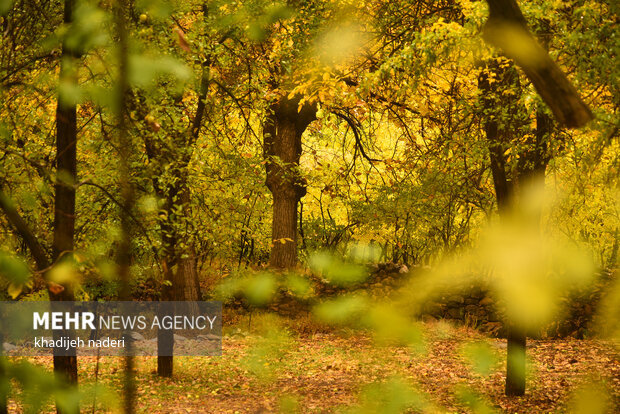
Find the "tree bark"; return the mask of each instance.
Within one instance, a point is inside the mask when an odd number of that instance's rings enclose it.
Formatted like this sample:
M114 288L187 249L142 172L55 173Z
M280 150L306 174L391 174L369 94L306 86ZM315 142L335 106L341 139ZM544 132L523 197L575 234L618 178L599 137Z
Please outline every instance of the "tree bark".
M176 185L172 186L165 195L160 187L158 194L166 197L165 209L167 213L165 218L160 221L161 231L164 250L163 258L164 278L165 282L162 288L161 301L188 301L195 302L201 299L200 287L195 262L195 254L191 245L185 243L182 239L188 240L186 236L180 233L179 228L183 217L175 217L177 211L188 212L189 206L189 190L186 185L186 178L179 178ZM158 334L158 346L160 350L158 358L158 375L162 377L171 377L173 373L173 357L171 356L173 348L173 331L160 330ZM164 353L170 355L160 355Z
M515 197L514 193L515 183L509 181L506 170L506 159L504 152L510 139L507 124L510 120L505 120L500 124L501 111L507 111L511 102L504 102L511 95L504 92L514 85L515 79L508 74L497 62L493 61L486 64L479 80L479 86L484 94L483 103L485 120L484 127L488 143L491 171L493 180L500 219L505 220L510 212ZM507 357L505 395L523 395L525 391L525 371L526 337L523 331L507 320ZM490 81L489 73L494 73L495 82Z
M521 396L525 394L526 382L526 335L524 331L509 323L507 327L507 358L506 373L505 394L508 396Z
M271 255L270 265L276 268L290 268L295 266L297 261L297 231L296 227L297 217L297 204L298 200L294 197L282 197L274 195L273 202L273 218L272 231L273 245Z
M553 121L542 107L537 108L536 117L536 130L526 142L522 151L513 155L517 158L513 176L509 177L506 167L507 162L505 152L511 140L520 135L519 127L511 127L511 124L519 124L518 114L525 109L514 106L517 99L509 89L513 88L518 89L518 77L515 77L512 68L499 65L496 61L486 64L479 80L479 86L483 93L483 106L485 113L484 127L488 143L491 169L500 219L505 221L514 209L520 210L519 201L522 190L527 187L544 185L545 170L549 160L548 141L553 128ZM507 320L507 357L505 395L518 396L524 395L526 387L526 348L527 338L525 330ZM538 212L535 217L527 217L533 226L539 227L541 205L529 210ZM495 82L489 81L489 73L493 73Z
M154 143L147 142L147 155L151 158L156 158L161 164L166 163L174 167L170 169L173 175L172 184L166 185L160 181L159 177L152 179L157 197L165 200L164 209L166 213L164 217L160 218L160 226L163 249L164 284L162 288L161 301L186 301L195 302L201 300L201 294L196 262L196 256L193 245L188 242L189 238L181 229L186 223L190 207L190 191L187 181L187 167L191 158L193 145L198 138L203 123L209 84L210 58L203 60L201 78L196 113L190 124L188 132L172 151L156 149ZM157 372L160 377L173 377L173 330L159 330L158 335L158 345L159 351ZM177 212L182 212L180 217Z
M546 50L540 46L527 27L527 23L518 5L516 0L487 0L489 7L489 18L484 29L484 39L490 44L499 48L519 65L530 80L542 98L552 111L559 123L570 128L582 127L593 118L591 111L582 100L577 91L560 68L553 61Z
M77 137L77 105L73 102L68 102L65 96L59 91L56 114L56 173L54 205L54 228L52 248L52 263L55 265L63 261L72 259L74 247L75 219L75 186L77 171L76 151ZM67 356L56 355L54 351L54 372L58 378L69 383L71 387L77 387L78 379L76 350L72 349ZM77 57L76 53L63 44L61 56L59 83L69 82L73 84L77 84L76 70L73 66ZM72 283L63 284L61 292L50 289L49 296L52 301L71 301L75 300ZM65 0L64 9L64 24L72 23L73 0ZM53 331L54 339L58 339L63 336L75 337L73 331ZM80 408L76 405L68 410L78 412ZM61 408L57 408L58 413L62 412Z
M284 97L272 104L264 124L264 155L266 159L266 184L273 196L272 245L270 260L270 265L274 268L283 269L295 267L297 263L297 202L306 194L306 186L305 181L299 172L299 162L302 150L301 139L303 133L311 122L316 119L316 106L305 104L299 109L300 96L293 98Z
M3 355L3 349L2 345L4 342L4 337L2 333L0 333L0 414L8 414L8 399L9 383L9 379L7 375L5 364L7 359ZM5 315L0 315L2 317Z

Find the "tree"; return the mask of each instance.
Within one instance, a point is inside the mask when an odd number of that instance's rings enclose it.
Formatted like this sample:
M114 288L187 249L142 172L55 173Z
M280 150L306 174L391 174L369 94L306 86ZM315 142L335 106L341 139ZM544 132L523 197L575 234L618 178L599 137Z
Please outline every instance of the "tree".
M297 206L300 199L306 194L305 179L299 174L299 163L302 150L302 134L310 123L316 119L316 106L306 103L299 109L300 97L291 98L284 96L270 106L264 125L264 153L266 161L266 184L273 196L273 208L272 241L273 245L270 258L270 265L275 268L293 268L297 262Z
M580 127L593 118L591 112L559 67L548 56L548 37L544 38L544 48L539 45L528 30L526 21L515 0L500 1L488 1L490 14L485 30L485 39L494 45L501 48L520 65L560 123L569 127ZM515 210L520 210L524 206L519 206L520 192L524 187L544 185L545 172L549 159L547 151L549 138L552 128L551 118L539 107L536 113L536 128L532 141L526 143L526 150L517 155L518 160L511 180L506 173L505 145L510 139L510 134L507 130L510 118L503 117L503 123L497 120L501 117L496 114L486 121L485 127L489 148L491 167L500 216L504 219ZM505 395L523 395L525 391L525 369L526 333L521 327L508 323L508 339L506 384ZM484 107L491 112L507 103L494 101L491 95L507 94L510 100L510 87L519 79L509 70L502 68L496 63L490 71L495 77L495 82L490 81L488 72L480 77L480 85L486 97ZM532 224L538 227L540 219L539 215L531 218ZM534 209L540 212L540 206Z
M36 268L48 281L48 292L51 301L74 301L74 294L71 280L58 283L50 278L54 268L65 263L71 263L74 249L75 219L75 188L77 169L76 151L77 145L77 103L60 90L58 94L56 114L56 175L54 187L54 212L53 235L51 254L47 253L37 237L10 200L0 184L0 207L15 230L28 246L36 264ZM76 349L71 349L68 356L54 354L54 371L60 381L65 381L73 387L77 386L78 378ZM80 50L69 45L65 39L62 44L59 83L66 85L76 84L76 65ZM65 0L64 5L64 23L68 25L73 22L74 0ZM55 330L54 337L73 336L72 332ZM76 404L70 411L79 411Z
M75 220L76 206L75 184L77 180L77 161L76 157L77 139L77 103L64 96L61 90L58 97L56 117L56 172L54 214L54 230L51 263L56 264L71 259L74 248ZM79 51L74 47L69 47L65 41L62 46L59 84L77 84L76 61L79 56ZM72 384L77 384L77 358L74 348L71 356L54 356L54 371L62 375L66 375ZM58 288L50 284L50 300L71 301L75 300L73 289L70 283ZM70 25L73 21L73 15L75 6L73 0L65 0L64 7L64 23ZM59 332L56 336L60 337L63 333Z

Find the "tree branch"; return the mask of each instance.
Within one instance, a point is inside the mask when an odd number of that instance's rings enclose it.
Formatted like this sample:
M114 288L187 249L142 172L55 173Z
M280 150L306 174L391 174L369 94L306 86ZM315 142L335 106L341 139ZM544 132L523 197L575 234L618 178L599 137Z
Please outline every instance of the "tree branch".
M13 202L8 195L5 194L0 183L0 209L2 209L9 222L13 227L17 233L24 241L28 247L35 261L38 270L41 271L50 267L50 263L48 255L33 232L30 227L15 208Z
M340 118L346 121L351 128L353 132L355 138L356 144L356 148L359 148L361 154L364 158L370 162L378 162L382 160L370 158L366 153L360 138L358 129L354 121L347 115L337 111L332 112Z
M484 29L484 38L486 42L503 50L506 55L517 63L532 83L542 98L552 111L558 122L570 128L582 127L593 118L591 111L582 100L577 91L563 72L551 58L545 49L541 47L529 31L526 21L518 5L516 0L487 0L489 7L489 18Z

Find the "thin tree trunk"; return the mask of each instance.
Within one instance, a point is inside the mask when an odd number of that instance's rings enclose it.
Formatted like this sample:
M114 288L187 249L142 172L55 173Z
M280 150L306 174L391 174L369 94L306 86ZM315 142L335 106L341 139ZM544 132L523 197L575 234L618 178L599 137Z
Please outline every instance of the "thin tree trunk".
M518 87L518 79L509 72L513 69L502 68L495 62L486 66L486 70L494 73L495 82L489 82L488 73L481 74L479 84L484 94L483 102L485 113L485 131L489 147L490 163L500 218L505 221L513 209L520 210L519 203L525 190L532 191L532 186L544 186L545 171L549 160L547 152L549 136L553 128L553 121L541 106L536 109L536 130L519 154L515 154L517 161L514 175L510 181L508 177L504 152L512 138L510 128L519 131L517 114L524 109L514 107L518 97L511 96L510 87ZM507 320L507 357L505 395L516 396L524 395L526 386L526 333L524 329ZM540 213L543 206L537 206L535 216L528 217L530 224L538 228L540 223ZM508 118L502 116L502 111L516 115ZM501 125L498 119L505 119ZM510 125L517 123L517 127ZM542 41L545 46L548 42ZM528 202L534 201L526 198Z
M0 187L0 206L13 226L26 243L34 257L38 270L44 272L47 277L50 266L64 260L71 260L74 247L75 217L75 186L77 167L76 155L77 135L77 109L75 103L69 102L59 91L56 112L56 174L54 204L54 224L51 261L36 237L19 213L5 198ZM74 349L64 356L54 355L53 360L55 377L72 388L76 388L78 383L77 358ZM59 83L68 82L77 84L76 70L73 66L78 55L76 51L70 50L63 44L61 56ZM59 289L48 289L51 302L75 300L71 283L66 283ZM64 24L72 23L73 0L64 0ZM73 337L73 332L54 331L54 339L64 336ZM79 405L76 403L68 408L67 412L79 412ZM64 412L57 403L57 412Z
M52 261L53 265L65 260L71 260L74 248L75 216L75 185L77 170L76 152L77 138L77 110L75 102L69 102L59 91L56 114L56 175L54 205L54 228L52 250ZM67 381L70 387L77 387L78 379L76 349L69 350L69 355L56 355L56 348L53 359L55 376L62 381ZM77 55L63 44L61 56L61 63L59 79L59 83L68 82L77 84L76 70L73 66ZM62 291L50 290L49 294L52 301L74 301L73 289L70 282L62 286ZM69 25L72 21L73 0L65 0L64 9L64 23ZM74 337L74 333L70 331L53 331L54 339L58 339L63 336ZM76 404L67 412L78 412L80 407ZM63 412L57 403L57 409L59 413Z
M3 349L4 337L2 333L0 333L0 414L8 414L8 402L9 380L7 374L5 365L7 358L5 358L3 354L4 350Z
M166 200L165 209L167 214L160 221L162 243L164 250L164 284L162 288L161 301L188 301L195 302L201 300L201 294L196 262L196 257L194 245L180 242L190 240L187 234L182 234L179 230L183 220L187 220L190 211L190 190L187 183L187 165L189 164L192 152L188 150L184 152L179 160L175 154L168 154L153 150L147 141L147 153L150 158L155 158L174 164L176 175L174 184L166 188L159 182L159 178L154 178L153 183L158 197ZM196 113L189 127L186 142L180 142L178 150L182 151L187 148L192 148L200 133L203 122L209 85L210 59L208 58L203 61L198 103L196 109ZM174 332L170 330L158 330L158 365L157 372L160 377L173 377L173 340ZM178 217L178 211L183 212L183 217Z
M129 48L127 23L126 16L130 15L129 5L126 0L118 0L115 5L115 19L118 42L117 48L119 66L117 82L118 92L117 110L118 138L120 177L120 190L122 202L121 223L121 237L116 260L118 265L120 282L119 289L119 299L123 301L131 300L130 287L130 268L132 260L132 228L129 213L133 210L134 200L134 191L131 179L130 155L134 153L131 139L128 132L128 125L127 120L128 112L126 95L129 89L128 71L129 67ZM129 340L124 358L123 387L124 392L123 405L123 412L127 414L135 412L136 391L133 345Z
M510 212L514 199L514 183L508 180L506 169L506 161L504 153L506 143L508 139L507 125L502 124L497 120L501 118L499 111L507 111L502 102L503 92L511 86L510 77L505 69L501 69L497 62L486 64L485 71L494 72L496 82L489 82L489 73L483 72L479 80L479 85L484 94L483 102L485 113L485 132L488 143L491 171L493 180L500 219L505 220ZM506 322L507 337L507 357L505 395L523 395L525 391L525 369L526 339L525 332L514 325L510 320Z

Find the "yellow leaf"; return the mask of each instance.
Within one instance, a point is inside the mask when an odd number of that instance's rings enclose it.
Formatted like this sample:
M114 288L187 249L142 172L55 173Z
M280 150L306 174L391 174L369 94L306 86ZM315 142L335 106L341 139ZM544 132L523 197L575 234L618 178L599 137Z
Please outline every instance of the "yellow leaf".
M8 294L12 297L10 298L14 299L22 292L23 286L22 284L17 285L12 283L11 283L8 288Z

